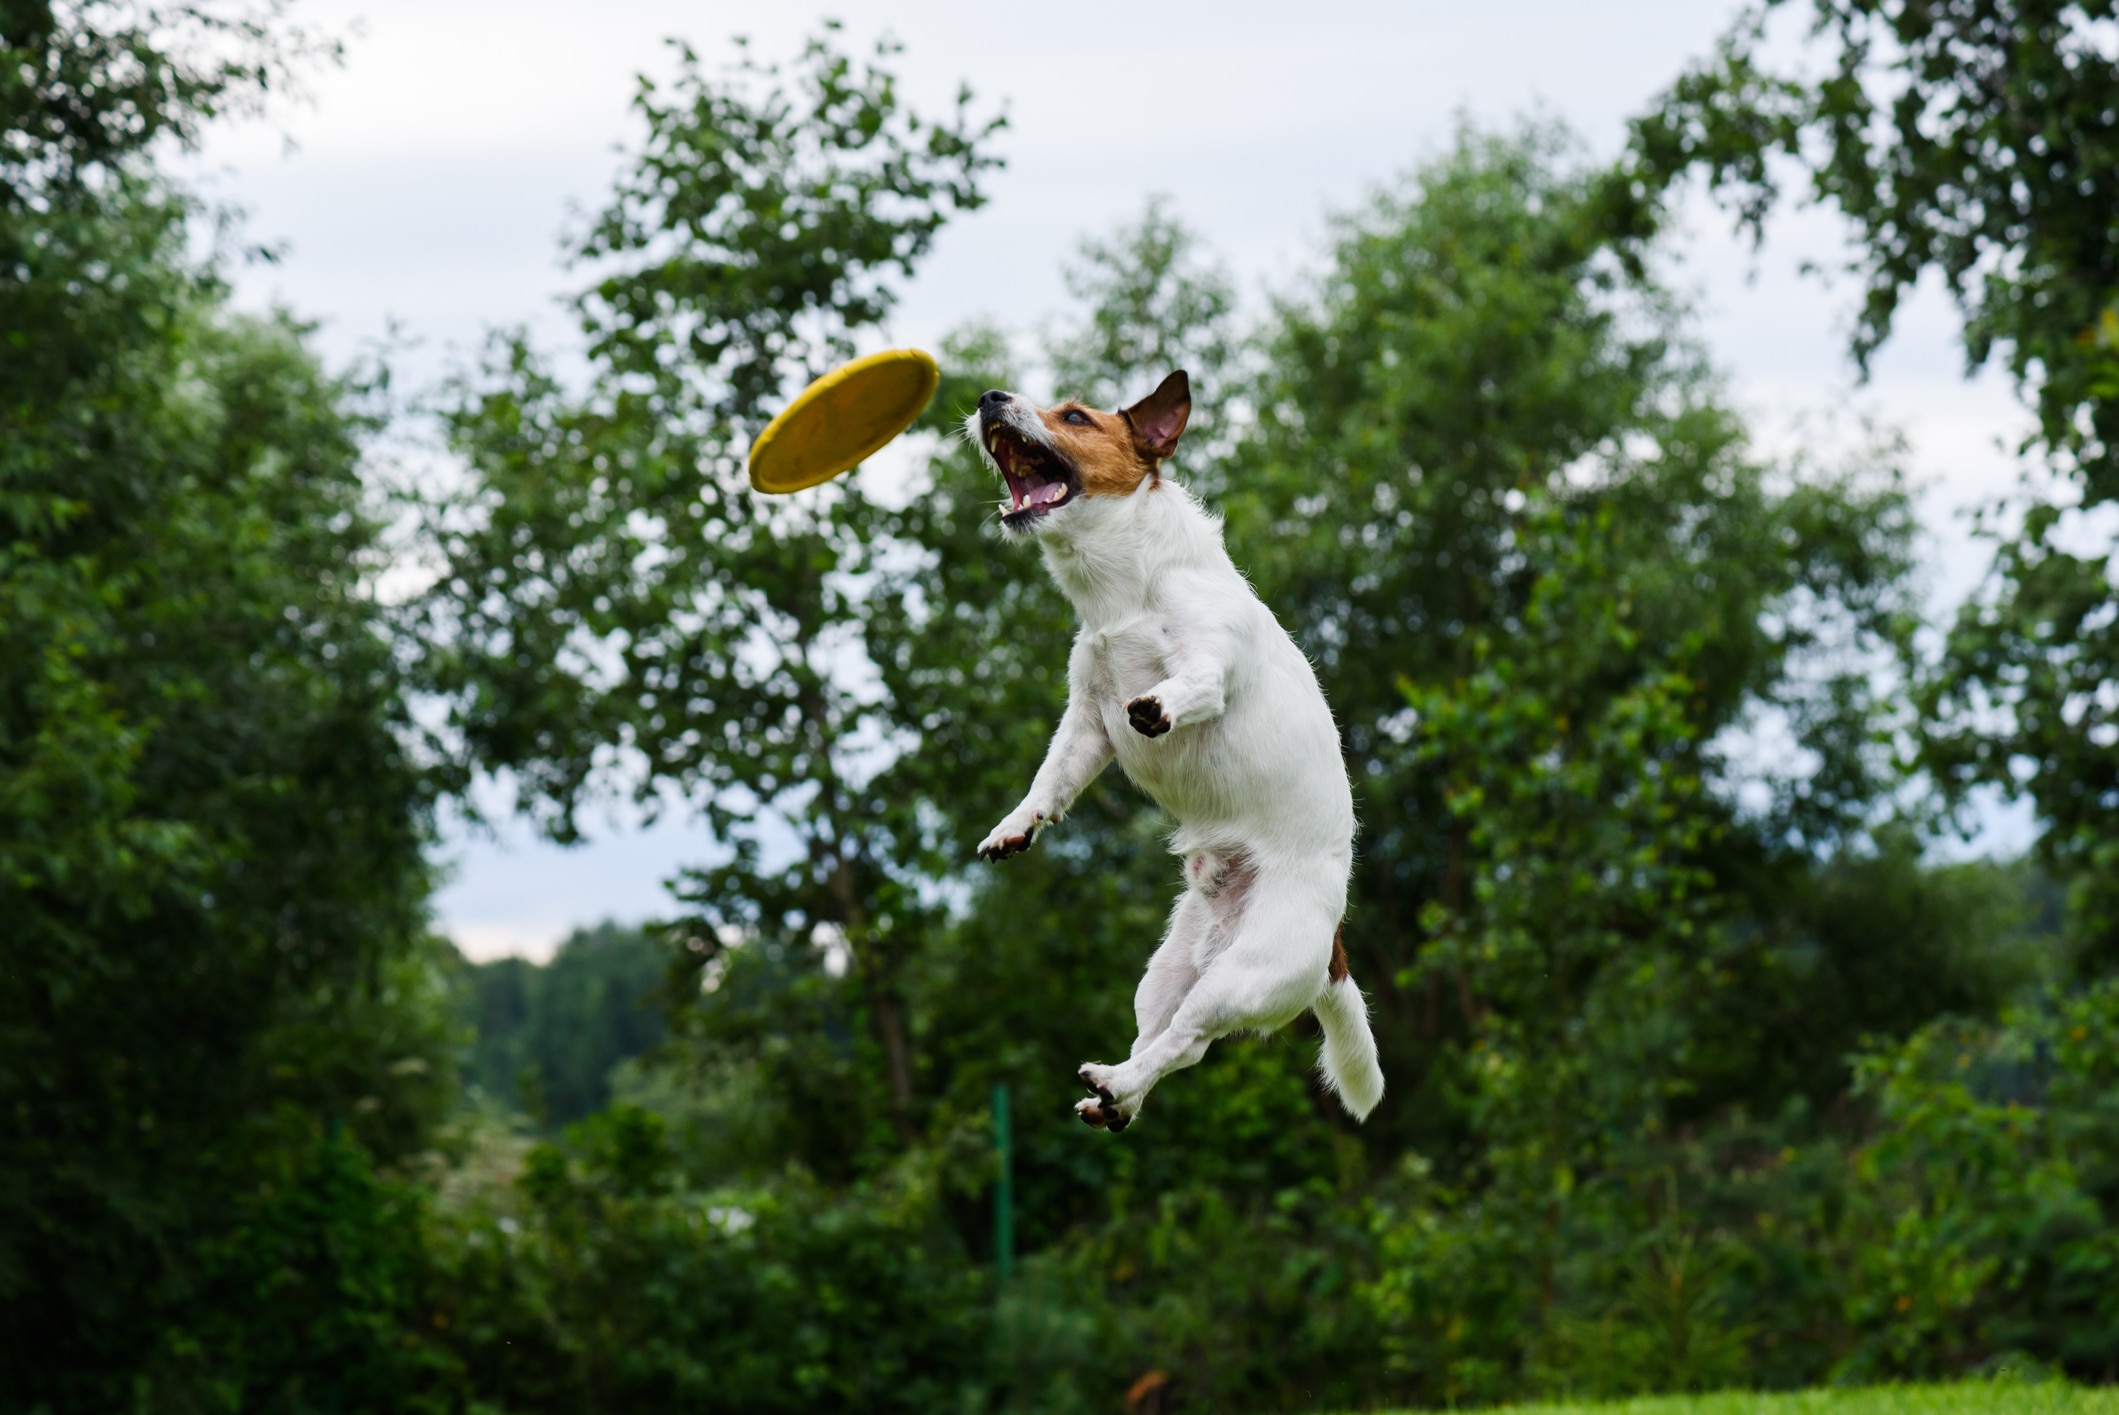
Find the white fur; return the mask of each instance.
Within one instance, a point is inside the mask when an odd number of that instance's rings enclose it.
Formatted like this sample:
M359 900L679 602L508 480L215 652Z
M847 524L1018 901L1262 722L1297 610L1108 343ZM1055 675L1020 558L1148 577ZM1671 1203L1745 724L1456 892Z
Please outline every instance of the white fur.
M1197 1063L1213 1040L1241 1029L1274 1030L1313 1009L1325 1033L1320 1068L1351 1114L1363 1119L1382 1098L1383 1081L1362 995L1351 978L1327 981L1333 941L1345 909L1355 821L1338 735L1311 665L1228 558L1218 522L1179 484L1149 475L1132 495L1079 497L1043 515L1032 528L1050 572L1078 611L1080 627L1069 659L1069 703L1027 795L980 847L982 854L1020 849L1064 815L1078 795L1112 759L1176 820L1172 849L1184 859L1185 888L1136 993L1137 1038L1125 1063L1084 1065L1081 1078L1102 1095L1077 1107L1092 1124L1124 1126L1165 1073ZM1153 698L1174 726L1151 738L1129 721L1128 705ZM1037 418L1007 419L1026 434Z

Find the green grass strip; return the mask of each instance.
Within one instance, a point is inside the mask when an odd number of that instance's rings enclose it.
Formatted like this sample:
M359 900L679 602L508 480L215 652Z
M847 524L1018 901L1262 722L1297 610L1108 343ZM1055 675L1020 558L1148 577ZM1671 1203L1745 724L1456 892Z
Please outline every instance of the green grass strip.
M2090 1389L2055 1382L2035 1384L1984 1383L1813 1390L1790 1393L1727 1392L1700 1396L1666 1396L1605 1403L1540 1404L1503 1407L1511 1415L2119 1415L2119 1388Z

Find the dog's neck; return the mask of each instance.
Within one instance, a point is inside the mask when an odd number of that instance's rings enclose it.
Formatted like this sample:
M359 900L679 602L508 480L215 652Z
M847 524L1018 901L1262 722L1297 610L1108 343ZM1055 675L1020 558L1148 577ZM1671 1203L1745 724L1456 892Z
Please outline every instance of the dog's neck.
M1064 519L1038 538L1047 567L1075 608L1084 628L1103 628L1131 619L1147 608L1158 579L1174 570L1230 565L1222 541L1220 525L1187 491L1167 478L1152 478L1130 495L1092 497L1080 502Z

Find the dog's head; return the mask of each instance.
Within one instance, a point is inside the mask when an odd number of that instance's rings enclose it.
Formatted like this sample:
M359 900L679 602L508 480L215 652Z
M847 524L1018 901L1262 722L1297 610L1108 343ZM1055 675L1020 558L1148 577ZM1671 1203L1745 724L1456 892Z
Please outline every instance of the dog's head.
M1188 376L1182 370L1172 373L1145 399L1118 412L1102 412L1071 401L1042 409L1009 392L994 389L983 394L965 429L1006 482L1009 497L1002 509L1002 524L1013 532L1027 533L1048 528L1075 503L1099 496L1129 496L1158 475L1159 464L1172 455L1189 419L1190 405Z

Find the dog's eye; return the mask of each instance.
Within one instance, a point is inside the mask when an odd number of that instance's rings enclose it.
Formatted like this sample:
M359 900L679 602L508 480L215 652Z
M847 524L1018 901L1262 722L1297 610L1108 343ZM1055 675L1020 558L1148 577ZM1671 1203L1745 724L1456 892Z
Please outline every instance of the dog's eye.
M1075 425L1088 425L1090 420L1085 413L1077 409L1069 409L1062 414L1063 421Z

